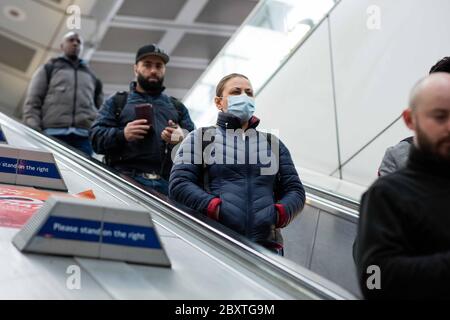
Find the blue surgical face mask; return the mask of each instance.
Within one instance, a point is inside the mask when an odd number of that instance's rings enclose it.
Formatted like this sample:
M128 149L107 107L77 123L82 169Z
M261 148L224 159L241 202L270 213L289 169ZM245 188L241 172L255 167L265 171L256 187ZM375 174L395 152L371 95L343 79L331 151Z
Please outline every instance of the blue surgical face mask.
M232 114L241 119L242 122L246 122L252 117L255 111L255 99L244 94L237 96L232 95L228 96L228 105L227 112Z

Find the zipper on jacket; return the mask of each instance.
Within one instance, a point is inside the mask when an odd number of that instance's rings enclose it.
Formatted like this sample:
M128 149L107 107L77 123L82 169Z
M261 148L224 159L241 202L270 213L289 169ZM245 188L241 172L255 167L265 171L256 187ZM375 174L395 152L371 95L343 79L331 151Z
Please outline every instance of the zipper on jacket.
M77 94L77 85L78 79L77 74L78 70L77 69L79 68L74 67L74 81L75 79L74 88L74 95L73 104L72 121L72 127L75 127L75 116L76 112Z

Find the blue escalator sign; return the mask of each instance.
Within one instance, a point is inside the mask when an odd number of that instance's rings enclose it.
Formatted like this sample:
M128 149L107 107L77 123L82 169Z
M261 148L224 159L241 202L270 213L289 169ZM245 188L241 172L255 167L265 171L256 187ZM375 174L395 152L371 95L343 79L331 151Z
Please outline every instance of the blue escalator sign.
M104 244L112 244L116 245L136 247L156 249L161 249L161 245L155 232L154 228L134 225L105 222L83 219L62 217L58 216L50 216L40 230L38 236L50 238L91 242L98 242Z
M0 157L0 172L31 176L36 176L46 178L57 179L61 179L60 174L55 164L53 163L38 161L19 159L7 157Z

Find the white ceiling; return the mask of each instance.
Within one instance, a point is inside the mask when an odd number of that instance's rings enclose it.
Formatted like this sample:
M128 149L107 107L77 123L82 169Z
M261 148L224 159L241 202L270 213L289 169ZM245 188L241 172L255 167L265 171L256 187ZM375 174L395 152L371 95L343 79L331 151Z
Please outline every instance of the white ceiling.
M118 90L127 89L129 81L133 79L132 67L136 50L144 44L156 43L171 55L171 60L167 66L166 81L167 93L182 98L257 4L258 0L59 0L0 0L0 86L0 111L19 116L28 83L37 67L59 53L59 45L63 34L68 32L66 8L74 4L81 8L81 29L77 31L83 36L85 44L82 56L87 59L99 78L103 81L105 93L108 95Z

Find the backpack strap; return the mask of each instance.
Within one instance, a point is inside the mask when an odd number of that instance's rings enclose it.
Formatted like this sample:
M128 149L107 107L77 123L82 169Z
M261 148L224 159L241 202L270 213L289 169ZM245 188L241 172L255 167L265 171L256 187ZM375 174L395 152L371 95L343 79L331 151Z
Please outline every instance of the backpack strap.
M205 132L211 129L215 129L217 127L213 126L208 126L210 127L201 127L202 149L202 171L201 171L203 179L203 188L206 192L210 193L209 182L209 172L206 164L203 157L204 153L204 151L208 145L214 143L215 137L216 136L212 136L212 139L209 141L204 141L203 137L205 134Z
M279 190L278 186L280 185L281 181L281 175L279 171L279 166L275 177L273 189L274 190L275 198L278 199L279 197ZM267 142L270 149L272 149L272 134L268 133L264 133L266 136ZM279 146L279 144L278 139L276 145ZM277 137L274 138L277 139Z
M120 117L120 115L127 101L128 93L127 91L118 91L120 92L116 92L112 98L113 100L113 110L115 117L116 122L118 122ZM105 163L110 166L112 166L120 157L115 156L111 154L105 154L104 159Z
M46 73L46 77L47 83L46 81L47 86L46 87L46 91L44 96L46 96L48 92L49 86L53 72L55 67L54 64L57 59L58 58L52 58L45 64L44 65L44 69Z
M97 101L98 97L102 94L103 90L103 84L101 81L101 80L94 76L95 82L94 100L94 103L98 110L100 108L102 101L98 107L97 105Z
M44 69L46 73L47 84L47 88L49 84L53 73L54 67L55 67L54 64L57 59L58 58L52 58L44 65Z
M117 91L113 97L113 109L115 116L116 121L119 121L120 115L122 112L126 104L128 96L128 92L126 91L119 91L118 93Z
M170 99L178 114L179 121L180 123L183 117L184 105L176 98L172 96L170 96Z
M207 131L211 129L215 129L217 127L213 126L208 126L210 127L203 127L201 128L202 136L202 163L204 163L203 158L203 153L207 146L214 142L215 138L213 135L211 141L205 141L204 142L203 137L206 132Z

